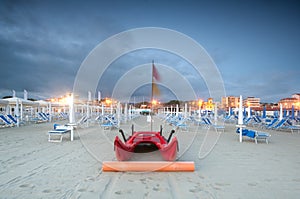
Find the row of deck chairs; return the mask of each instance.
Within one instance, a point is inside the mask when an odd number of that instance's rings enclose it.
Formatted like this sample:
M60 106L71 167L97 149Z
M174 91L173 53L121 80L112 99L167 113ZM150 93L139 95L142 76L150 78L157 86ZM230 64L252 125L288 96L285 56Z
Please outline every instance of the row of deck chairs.
M288 118L284 118L281 120L278 119L280 118L266 119L262 119L257 116L253 116L249 118L248 117L245 121L244 119L244 124L249 126L253 126L264 129L273 130L280 130L291 131L292 133L298 131L296 132L300 132L300 126L293 125L292 121Z
M179 114L179 115L168 113L170 114L168 114L163 118L164 122L168 123L176 128L186 131L188 131L188 126L187 121L188 123L188 118L184 118L183 116Z
M202 117L200 118L202 119L198 120L194 118L193 117L194 124L201 126L206 129L214 128L217 132L224 132L225 130L225 126L223 125L217 125L213 123L209 117Z
M254 116L248 117L243 119L243 124L249 126L265 129L270 130L274 130L291 131L291 133L297 132L300 133L300 125L294 125L293 122L296 123L300 124L296 119L292 120L292 119L287 117L280 120L277 117L273 118L261 118L258 116L252 115ZM237 121L237 117L231 116L232 121L235 120L235 124ZM224 120L228 120L229 116L226 116Z
M279 118L274 118L271 122L265 125L262 125L262 128L270 129L275 130L280 130L291 131L291 133L293 133L297 131L299 134L300 130L300 126L293 125L291 121L289 119L285 118L284 118L281 120L277 119Z

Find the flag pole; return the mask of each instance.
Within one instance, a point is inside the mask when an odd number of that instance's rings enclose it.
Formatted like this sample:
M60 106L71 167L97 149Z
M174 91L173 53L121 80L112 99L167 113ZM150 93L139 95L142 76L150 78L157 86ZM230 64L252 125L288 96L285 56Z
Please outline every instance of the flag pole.
M152 72L151 76L152 80L151 81L151 102L150 100L151 105L150 118L151 122L150 120L150 130L152 133L153 127L152 117L153 107L153 96L154 92L153 88L154 90L153 85L154 83L153 78L153 74L154 60L152 60L152 69L151 74Z

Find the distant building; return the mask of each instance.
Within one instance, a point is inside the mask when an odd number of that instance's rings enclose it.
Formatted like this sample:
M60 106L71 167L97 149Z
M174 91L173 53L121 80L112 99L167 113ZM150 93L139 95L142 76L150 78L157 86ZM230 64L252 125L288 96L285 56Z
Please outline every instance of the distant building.
M237 108L239 103L239 97L229 96L225 97L222 97L221 108L224 109L233 108Z
M285 98L281 99L278 103L279 105L282 104L283 109L292 109L292 106L294 106L294 108L299 109L300 107L299 108L300 103L300 99L298 99L293 97L291 98Z
M300 93L296 93L292 95L292 98L297 98L295 99L300 100Z
M213 98L208 98L207 102L203 102L203 106L205 110L210 110L210 111L214 109L214 105Z
M252 97L248 97L244 100L243 101L243 106L246 107L252 107L250 108L256 107L260 107L260 98Z

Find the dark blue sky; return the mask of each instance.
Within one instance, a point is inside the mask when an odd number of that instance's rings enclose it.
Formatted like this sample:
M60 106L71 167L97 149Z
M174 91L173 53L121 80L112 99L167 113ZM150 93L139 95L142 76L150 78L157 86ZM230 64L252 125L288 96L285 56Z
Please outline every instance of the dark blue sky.
M71 90L78 69L85 58L94 47L107 38L122 31L134 28L149 27L159 27L172 29L187 35L203 46L213 59L221 74L224 82L227 95L239 95L260 97L263 102L276 102L283 98L300 92L300 69L299 65L300 49L300 6L298 1L155 1L109 1L105 2L93 1L6 1L0 0L0 60L1 74L0 97L11 94L13 88L21 98L24 88L29 92L29 97L38 98L45 98L57 95L62 95ZM130 55L115 62L107 72L105 78L111 79L118 78L124 71L117 67L128 65L133 65L132 56L136 56L135 64L144 64L154 59L160 63L173 66L181 73L185 72L199 97L206 99L208 95L201 76L196 75L192 78L193 71L189 72L190 67L184 65L184 61L158 51L141 51ZM109 89L111 85L105 85L103 79L98 87L103 90L103 95L109 95Z

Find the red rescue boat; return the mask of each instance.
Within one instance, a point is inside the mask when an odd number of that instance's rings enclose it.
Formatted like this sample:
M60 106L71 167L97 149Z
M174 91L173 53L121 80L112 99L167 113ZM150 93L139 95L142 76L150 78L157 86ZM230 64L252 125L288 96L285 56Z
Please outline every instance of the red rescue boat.
M134 153L144 153L151 152L159 150L161 155L164 160L169 161L174 161L176 158L178 150L178 142L177 138L172 136L175 132L175 130L172 130L167 140L162 134L162 128L160 132L143 131L141 132L134 132L133 130L132 136L126 139L124 132L120 129L119 131L123 138L124 142L117 136L115 137L114 146L116 157L119 161L125 161L130 159Z

